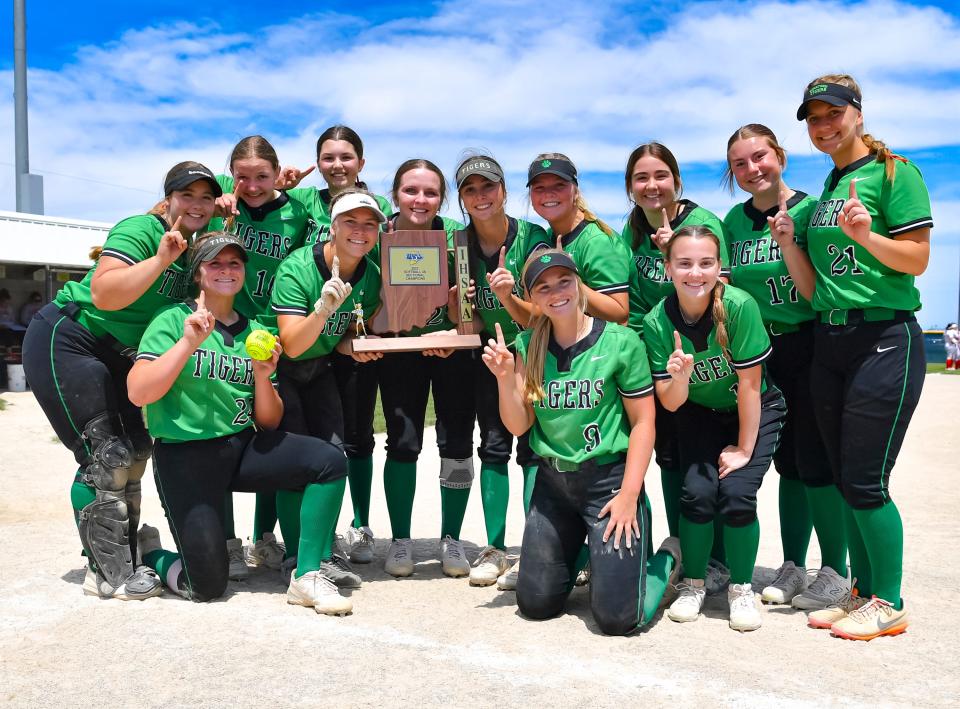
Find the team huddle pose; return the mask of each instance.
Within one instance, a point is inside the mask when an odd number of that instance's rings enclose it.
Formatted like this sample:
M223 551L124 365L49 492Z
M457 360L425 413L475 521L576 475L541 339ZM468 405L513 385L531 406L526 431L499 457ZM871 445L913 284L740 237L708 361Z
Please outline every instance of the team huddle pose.
M78 464L70 496L88 566L83 591L101 598L143 600L168 590L194 601L212 600L257 566L280 570L289 602L335 616L352 612L351 590L363 583L352 565L373 562L375 537L370 524L374 411L379 391L387 429L383 479L392 537L383 569L398 579L416 573L411 526L427 403L432 393L440 458L440 558L443 574L515 592L520 614L539 620L560 614L575 583L589 582L591 611L602 632L622 636L648 624L662 606L673 622L696 621L708 594L727 592L730 628L746 632L762 627L761 601L808 610L807 623L842 638L864 640L904 632L909 622L901 593L903 524L889 490L890 475L924 382L925 364L914 278L926 269L932 223L928 193L918 169L865 131L858 83L841 73L810 81L797 112L814 146L834 161L819 199L786 186L787 155L769 127L749 123L728 140L726 184L749 195L721 220L684 196L679 164L667 146L650 141L627 157L624 186L633 206L620 234L595 216L581 193L576 165L560 152L544 152L529 164L529 203L548 229L507 214L505 173L494 156L467 152L453 174L465 225L440 215L448 183L435 162L409 159L396 170L389 202L362 183L363 143L350 127L332 126L317 139L316 164L327 188L298 187L310 169L285 168L262 136L243 138L228 159L230 175L216 175L198 162L180 162L165 175L164 198L150 212L123 220L111 230L94 267L38 312L24 337L23 364L39 404ZM486 344L482 351L435 349L411 353L354 353L350 342L369 326L381 305L380 253L396 230L444 230L450 254L458 231L467 234L474 326ZM760 594L751 587L760 536L756 494L771 463L778 469L782 564ZM480 488L487 542L471 564L459 535L474 481L473 423L480 424ZM151 454L156 484L177 551L164 550L157 529L140 523L141 479ZM526 520L519 560L508 558L505 539L514 439ZM655 452L669 534L655 553L645 478ZM250 546L235 534L233 492L257 493ZM409 335L445 334L458 325L459 309L452 299ZM354 516L342 542L335 529L348 480ZM807 573L806 555L815 528L822 566Z

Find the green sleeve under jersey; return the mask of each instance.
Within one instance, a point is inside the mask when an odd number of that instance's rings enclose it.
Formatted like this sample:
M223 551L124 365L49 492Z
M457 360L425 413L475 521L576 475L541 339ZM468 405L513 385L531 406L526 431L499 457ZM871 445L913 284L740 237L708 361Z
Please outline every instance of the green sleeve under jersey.
M723 221L730 242L731 260L731 283L751 294L757 302L764 322L768 324L796 324L812 320L814 316L811 304L799 294L783 258L778 244L771 238L768 217L773 217L780 210L778 205L765 212L759 212L749 200L732 208ZM795 241L801 249L806 250L806 232L810 214L818 201L802 192L796 192L787 203L787 210L795 225Z
M891 181L885 176L885 165L869 155L840 170L834 169L828 177L816 208L812 211L807 232L808 251L816 273L816 286L813 302L813 310L820 311L875 308L914 311L922 307L914 276L886 267L863 247L844 235L837 222L838 216L847 200L851 181L856 181L857 195L872 217L871 232L884 237L893 238L914 230L933 226L928 192L919 169L911 162L901 158L895 159L895 178Z
M543 377L544 399L533 405L535 419L530 432L530 444L535 453L545 458L556 458L578 464L591 459L609 459L625 452L629 443L630 424L621 398L637 398L653 394L653 385L643 342L628 328L596 318L588 336L567 350L562 350L552 340L545 358ZM516 339L518 355L526 361L532 331L522 331Z
M513 320L489 285L487 275L493 273L499 266L499 250L488 257L481 250L476 242L475 237L471 236L470 260L471 264L471 276L477 286L474 301L476 309L484 324L484 342L487 337L493 337L496 323L500 324L506 342L512 343L521 329ZM508 232L504 245L506 249L503 266L513 274L515 281L513 293L520 299L524 298L520 275L528 256L536 250L549 248L551 244L545 230L536 224L508 217Z
M689 326L683 321L675 294L664 299L644 318L644 338L654 380L670 379L666 366L675 346L673 332L679 332L684 352L694 356L694 365L689 382L688 401L708 408L725 411L737 408L738 370L762 364L770 354L772 348L755 300L746 292L732 286L725 286L722 300L726 311L726 327L729 339L729 352L725 353L716 340L716 328L710 308L695 325ZM765 376L761 385L761 393L767 390Z
M190 357L167 393L157 401L146 406L147 429L154 438L172 441L205 440L238 433L254 424L254 379L252 362L245 348L245 341L250 332L262 326L255 320L250 320L241 314L238 322L228 327L217 321L215 328ZM178 303L163 310L152 320L141 339L137 360L155 360L170 349L183 335L184 322L194 309L186 303Z
M72 302L78 307L77 321L96 336L110 335L126 347L136 348L150 320L162 308L186 297L188 289L187 256L185 251L178 259L164 270L142 295L125 308L110 311L100 310L93 304L90 285L97 266L91 269L81 282L68 282L53 300L60 308ZM108 234L101 257L113 258L132 266L156 255L161 239L169 226L157 215L137 215L119 222Z
M333 276L322 255L323 243L318 243L310 247L304 247L296 251L280 265L277 274L277 283L272 294L272 309L275 315L296 315L306 317L313 311L314 305L321 295L323 286ZM320 335L309 348L292 360L305 360L320 357L330 353L347 332L354 318L354 312L359 305L367 322L379 305L381 280L379 268L369 257L364 257L348 282L353 286L351 293L337 311L329 316Z

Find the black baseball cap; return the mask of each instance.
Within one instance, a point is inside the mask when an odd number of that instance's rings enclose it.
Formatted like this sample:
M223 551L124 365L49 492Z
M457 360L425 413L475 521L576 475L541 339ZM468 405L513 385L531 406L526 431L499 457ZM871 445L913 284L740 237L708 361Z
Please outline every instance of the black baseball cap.
M835 106L851 105L859 111L861 107L861 100L851 88L840 84L823 82L812 85L806 90L801 104L797 111L797 120L802 121L807 117L809 101L820 101Z
M527 267L523 275L524 281L524 286L527 293L530 293L532 289L544 272L553 267L563 267L580 275L576 265L573 260L567 253L558 251L552 251L543 254L535 258Z
M504 182L504 174L502 168L496 161L491 158L480 156L475 156L464 160L458 168L456 174L456 183L458 191L464 183L471 175L479 175L492 182Z
M544 158L533 161L528 170L528 176L527 187L529 187L533 180L538 176L542 174L551 174L556 175L569 182L578 184L577 171L573 163L568 160L560 158Z
M182 190L197 180L206 180L210 185L216 198L222 196L223 191L212 172L204 166L198 163L189 163L172 169L168 174L164 184L164 194L169 195L174 191Z
M244 262L248 262L248 256L242 241L236 235L223 232L214 232L210 235L200 238L194 245L191 251L190 264L190 275L191 279L195 276L202 262L206 262L212 260L224 249L231 246L238 248Z

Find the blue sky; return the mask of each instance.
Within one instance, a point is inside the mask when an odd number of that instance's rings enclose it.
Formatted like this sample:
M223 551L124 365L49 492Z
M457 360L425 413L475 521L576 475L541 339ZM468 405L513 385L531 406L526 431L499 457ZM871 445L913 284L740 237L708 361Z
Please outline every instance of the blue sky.
M558 150L571 156L581 169L583 192L598 213L619 228L628 209L622 178L625 156L639 142L660 139L679 156L688 197L721 215L744 196L724 193L719 185L727 136L739 125L757 121L773 127L790 154L787 181L794 188L818 194L831 164L811 147L793 113L805 82L819 74L843 69L863 85L866 129L921 165L932 194L935 224L931 265L919 282L925 306L919 318L926 327L957 319L957 280L960 267L960 176L954 167L960 157L960 13L953 4L929 5L888 0L850 3L808 1L782 2L632 3L575 0L549 5L529 1L345 3L72 2L27 0L31 170L44 176L47 214L112 222L155 203L166 168L183 159L197 159L222 172L231 147L246 134L263 133L274 143L284 164L312 163L315 138L326 126L343 121L359 131L366 145L365 178L375 191L386 193L395 167L407 157L429 157L451 174L463 149L480 146L493 152L507 168L511 212L533 218L523 188L525 167L538 152ZM0 209L13 210L12 27L0 24Z

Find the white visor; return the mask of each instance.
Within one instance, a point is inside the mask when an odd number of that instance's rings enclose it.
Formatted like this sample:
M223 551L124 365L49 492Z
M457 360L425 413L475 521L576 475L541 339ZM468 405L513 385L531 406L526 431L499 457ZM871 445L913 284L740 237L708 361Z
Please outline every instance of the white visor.
M332 223L340 214L359 208L367 208L373 212L381 224L386 223L388 219L383 213L375 199L366 194L360 193L351 193L339 198L333 208L330 219Z

